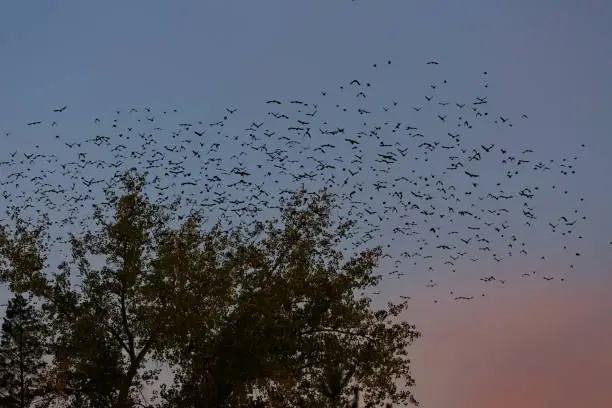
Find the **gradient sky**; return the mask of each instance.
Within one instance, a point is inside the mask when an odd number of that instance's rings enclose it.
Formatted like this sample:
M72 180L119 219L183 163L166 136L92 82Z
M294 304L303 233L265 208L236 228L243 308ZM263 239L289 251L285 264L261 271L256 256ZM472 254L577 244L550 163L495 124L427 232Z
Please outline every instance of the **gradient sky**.
M422 273L403 280L384 280L378 303L409 293L416 299L407 317L417 323L425 335L414 347L416 395L425 408L466 407L567 407L612 405L612 392L603 379L612 367L612 357L605 344L612 334L612 307L605 289L612 289L610 276L612 229L611 205L612 143L609 113L612 108L612 31L609 24L612 5L602 1L383 1L226 1L146 1L89 3L77 1L50 2L46 1L17 2L0 6L0 132L0 154L45 142L44 135L29 132L24 123L49 119L53 108L68 105L71 123L62 123L62 131L85 134L93 116L111 116L115 109L146 105L161 109L177 107L186 119L218 117L230 105L248 113L250 107L268 99L317 98L320 90L370 75L372 63L393 60L392 67L375 78L385 96L420 101L432 75L425 61L440 60L439 73L454 84L455 95L471 95L480 84L482 71L489 72L489 95L500 111L530 114L518 130L508 133L516 145L529 146L551 158L573 156L581 142L587 146L580 154L579 174L572 179L557 181L586 200L581 212L588 217L583 226L580 266L564 283L519 279L516 270L530 270L537 265L506 263L501 272L508 273L508 285L487 286L487 296L462 303L440 295L452 288L459 294L481 294L483 283L465 276L492 274L487 263L449 278L437 289L424 288ZM538 247L554 259L540 275L556 273L554 242L538 232ZM565 203L550 198L551 211ZM3 131L11 131L20 137L4 138ZM431 303L432 294L441 298L438 304Z

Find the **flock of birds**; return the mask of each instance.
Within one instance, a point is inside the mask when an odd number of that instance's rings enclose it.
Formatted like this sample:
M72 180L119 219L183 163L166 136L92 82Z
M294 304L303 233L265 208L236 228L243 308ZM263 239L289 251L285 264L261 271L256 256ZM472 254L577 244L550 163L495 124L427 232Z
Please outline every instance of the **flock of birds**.
M147 106L118 109L111 118L93 117L89 136L73 139L59 131L70 110L66 105L54 109L48 120L36 120L25 124L29 133L41 132L40 142L27 150L10 149L17 135L6 130L1 136L8 155L0 160L0 192L8 214L50 215L56 243L65 243L66 230L87 225L92 205L104 201L103 190L117 187L121 175L131 167L147 173L146 197L158 203L180 202L179 219L192 210L205 211L213 219L224 218L228 227L260 225L261 221L276 216L280 198L301 184L311 192L323 186L339 197L338 219L359 219L359 229L344 250L356 252L368 246L384 244L388 273L398 278L415 270L428 272L442 268L453 272L479 261L500 262L530 256L545 260L545 256L532 254L527 239L534 231L549 230L573 260L581 254L570 246L582 237L578 229L586 217L579 211L583 198L569 196L560 179L576 174L576 156L542 160L532 148L506 147L500 137L476 133L481 125L506 130L518 124L512 117L491 113L488 95L474 95L471 99L453 100L445 98L446 79L429 84L428 93L410 103L391 98L377 102L371 95L375 87L367 80L353 79L335 89L320 91L319 101L267 99L264 117L235 125L242 111L227 107L219 120L181 120L179 109L157 110ZM537 206L540 193L548 200L556 193L570 207L560 214ZM479 278L484 282L505 283L506 279L490 275ZM536 182L551 174L559 185L543 185ZM392 61L372 65L373 72L378 72ZM483 72L483 88L487 89L487 73ZM474 296L456 296L456 300L470 300ZM439 62L431 61L426 64L436 70ZM534 276L537 271L523 272L522 277ZM518 114L518 122L528 119L526 114ZM573 269L575 261L571 260L567 269ZM8 223L8 217L0 218L2 224ZM436 287L433 278L426 285Z

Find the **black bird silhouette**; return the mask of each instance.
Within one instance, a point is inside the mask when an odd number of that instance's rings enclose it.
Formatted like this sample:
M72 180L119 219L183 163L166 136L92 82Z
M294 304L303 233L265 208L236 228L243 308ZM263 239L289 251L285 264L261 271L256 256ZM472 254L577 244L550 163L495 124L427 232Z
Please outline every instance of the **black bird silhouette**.
M555 228L546 230L560 237L577 236L581 219L578 210L547 220L527 203L536 203L543 188L529 172L557 171L571 175L575 169L570 161L540 162L530 167L517 148L501 149L501 166L494 167L499 151L493 145L471 139L461 131L427 132L389 118L395 111L390 108L404 102L395 96L379 102L360 93L358 100L334 87L330 97L352 97L351 105L329 104L328 98L321 98L321 104L295 100L287 104L284 112L271 112L267 122L254 122L242 133L226 131L236 109L225 108L224 116L209 124L216 128L210 133L201 121L190 123L172 119L173 109L157 112L150 108L123 108L109 120L94 119L97 136L68 141L57 134L50 142L58 141L68 159L36 154L34 149L19 156L10 152L0 166L5 166L2 195L7 205L31 210L36 203L56 213L57 224L75 222L79 210L103 187L96 181L104 179L110 186L119 179L112 175L133 167L148 170L153 180L147 191L150 197L161 202L181 198L181 208L186 211L197 205L216 211L228 220L253 223L259 219L259 207L275 208L272 197L288 193L281 188L305 179L347 198L342 217L358 217L363 223L362 237L346 244L356 250L369 241L384 239L382 229L393 223L392 246L405 242L405 237L414 237L417 245L413 251L404 251L397 261L408 259L416 264L442 255L444 268L459 269L459 258L474 252L488 256L466 257L474 262L490 257L498 262L507 262L515 251L525 257L534 256L512 227L541 226L551 220ZM499 118L508 120L512 116L480 109L488 100L484 94L473 101L474 118L454 117L450 111L436 112L429 103L423 107L412 107L421 120L438 118L443 126L473 127ZM490 189L485 182L454 184L449 173L463 167L463 163L489 159L486 176L499 187ZM454 103L447 95L435 95L438 107ZM67 178L65 190L49 177L54 174ZM424 174L414 163L430 161L432 170ZM341 133L348 146L343 149L330 139ZM20 194L24 177L32 188L33 194ZM447 92L441 79L433 81L437 93ZM324 117L335 106L347 115ZM502 199L510 202L504 208L489 205ZM515 184L500 186L509 174ZM568 256L578 254L564 241ZM566 189L558 185L551 191L563 194ZM355 127L342 122L360 118ZM471 178L480 177L474 172L464 171ZM85 171L101 175L95 180ZM272 99L266 103L281 104L280 100ZM363 86L357 79L350 85ZM395 277L401 276L396 263ZM432 270L433 266L426 263L425 270ZM467 104L455 103L460 110ZM191 131L200 138L190 139ZM523 149L522 154L530 153L532 149ZM49 165L39 173L40 165ZM465 252L455 252L459 246ZM432 102L434 95L425 98ZM96 148L95 154L87 146Z

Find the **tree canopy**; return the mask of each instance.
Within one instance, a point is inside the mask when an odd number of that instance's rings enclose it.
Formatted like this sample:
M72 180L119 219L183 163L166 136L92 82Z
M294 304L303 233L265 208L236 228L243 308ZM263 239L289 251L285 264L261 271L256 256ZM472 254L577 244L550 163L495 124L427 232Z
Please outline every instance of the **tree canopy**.
M142 387L156 379L160 370L144 367L152 361L170 364L175 374L173 385L163 386L156 404L161 408L184 407L240 407L245 406L294 407L319 406L326 396L340 402L360 390L367 404L390 400L396 403L418 403L410 391L413 382L407 348L420 334L413 325L392 320L407 307L407 303L389 304L385 310L372 310L364 291L378 284L380 277L373 272L383 252L378 246L346 259L339 246L350 234L355 222L334 220L335 197L325 190L309 193L303 188L280 202L281 226L271 221L252 228L223 229L220 222L208 231L202 227L202 213L193 213L174 227L174 206L152 203L143 193L148 177L133 170L123 174L119 193L107 188L107 201L94 207L95 228L69 237L72 253L51 273L47 273L46 219L32 225L16 216L15 229L3 225L0 234L0 278L14 291L29 293L40 300L47 320L57 395L65 405L75 407L135 407ZM349 374L330 389L321 388L321 380L330 376L330 367L346 367Z

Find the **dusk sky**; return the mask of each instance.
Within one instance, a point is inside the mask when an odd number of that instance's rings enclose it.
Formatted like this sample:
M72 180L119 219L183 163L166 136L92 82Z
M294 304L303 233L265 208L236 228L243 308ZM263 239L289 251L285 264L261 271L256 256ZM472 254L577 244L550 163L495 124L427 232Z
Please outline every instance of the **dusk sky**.
M451 105L486 94L492 110L514 122L513 128L490 125L474 126L474 141L518 150L533 149L537 162L576 157L574 175L565 177L556 172L532 178L543 190L535 204L543 222L525 236L530 257L458 263L456 273L409 269L402 278L385 277L375 304L409 295L414 299L405 317L424 333L413 347L415 395L424 408L612 407L610 384L612 323L612 218L609 211L612 206L612 127L609 120L612 109L612 4L601 1L370 1L366 0L268 1L110 1L94 3L73 0L14 2L0 7L0 161L8 160L10 152L31 152L38 143L39 149L60 154L54 135L61 132L63 140L90 139L97 134L92 121L96 116L110 123L115 111L146 106L158 111L177 109L175 123L201 120L209 124L226 115L225 108L237 108L236 132L255 121L266 120L266 101L300 99L320 104L324 120L334 121L331 111L324 112L321 91L348 87L353 78L372 83L371 103L389 107L396 100L412 116L412 107L424 105L432 83ZM579 205L581 219L572 236L551 235L544 218L568 214ZM430 122L419 122L422 133L441 131L442 125L432 109ZM480 167L484 180L506 172L495 167ZM427 175L436 162L411 166ZM478 278L494 275L498 281L485 283ZM455 301L454 296L476 296L470 301ZM0 303L5 303L9 292L1 288ZM391 233L372 245L390 243ZM12 169L0 165L0 178ZM52 110L67 105L60 117ZM25 125L40 120L45 127ZM425 287L434 278L438 286ZM386 263L379 273L389 272ZM48 127L56 119L57 129Z

